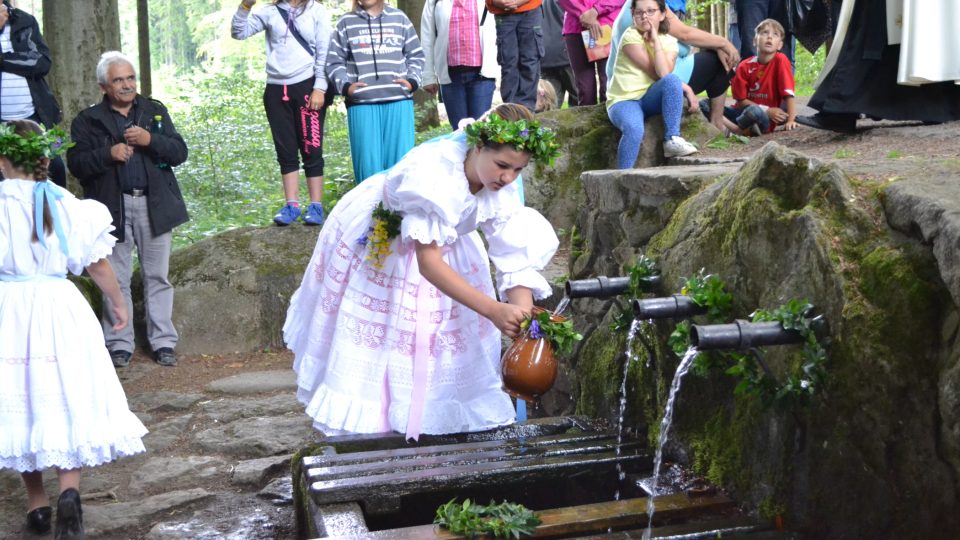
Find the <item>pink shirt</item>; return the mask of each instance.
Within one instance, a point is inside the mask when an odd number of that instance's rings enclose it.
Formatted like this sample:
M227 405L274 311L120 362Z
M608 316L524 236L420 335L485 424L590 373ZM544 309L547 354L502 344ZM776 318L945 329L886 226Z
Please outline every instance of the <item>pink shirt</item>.
M562 34L566 35L571 34L580 34L584 29L580 23L579 18L583 13L591 8L595 8L598 13L598 20L599 24L612 26L615 20L624 6L624 0L558 0L558 2L565 12Z
M449 25L449 39L447 57L447 65L451 67L462 66L477 67L482 65L482 55L480 43L480 37L479 20L477 14L477 5L475 0L453 0L451 10Z

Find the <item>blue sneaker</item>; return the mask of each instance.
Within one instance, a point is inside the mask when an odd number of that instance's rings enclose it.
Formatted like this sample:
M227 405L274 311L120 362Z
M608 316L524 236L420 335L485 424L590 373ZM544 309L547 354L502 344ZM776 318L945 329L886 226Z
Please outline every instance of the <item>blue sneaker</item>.
M299 207L289 204L285 204L273 218L274 223L279 226L288 226L299 218L301 211Z
M317 202L312 202L308 207L303 217L304 225L318 226L323 224L325 218L322 204Z

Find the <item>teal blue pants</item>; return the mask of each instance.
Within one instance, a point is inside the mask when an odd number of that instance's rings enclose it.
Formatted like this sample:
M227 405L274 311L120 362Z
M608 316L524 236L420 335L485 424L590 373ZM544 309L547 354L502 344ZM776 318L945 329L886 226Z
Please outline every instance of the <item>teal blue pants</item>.
M414 146L415 132L413 100L407 99L395 102L351 105L347 110L349 137L355 182L359 183L371 176L393 166Z

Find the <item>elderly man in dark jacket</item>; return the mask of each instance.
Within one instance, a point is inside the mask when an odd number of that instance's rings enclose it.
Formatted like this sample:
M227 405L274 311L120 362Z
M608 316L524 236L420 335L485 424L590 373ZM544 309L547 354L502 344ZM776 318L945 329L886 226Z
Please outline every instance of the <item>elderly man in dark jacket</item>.
M103 54L97 68L97 78L104 95L103 101L81 112L71 124L71 137L75 144L67 153L69 170L80 180L86 197L95 199L107 206L112 215L118 241L109 259L115 271L130 312L132 308L130 288L132 251L136 247L143 277L148 336L155 360L159 365L172 366L176 364L175 348L178 336L172 322L173 288L167 276L171 249L172 229L188 220L186 208L172 167L185 162L188 153L185 141L175 129L166 109L160 102L143 97L137 93L136 76L131 60L120 52L111 51ZM112 311L107 304L104 309L102 322L107 346L116 367L126 367L134 349L134 334L131 324L119 332L113 329Z

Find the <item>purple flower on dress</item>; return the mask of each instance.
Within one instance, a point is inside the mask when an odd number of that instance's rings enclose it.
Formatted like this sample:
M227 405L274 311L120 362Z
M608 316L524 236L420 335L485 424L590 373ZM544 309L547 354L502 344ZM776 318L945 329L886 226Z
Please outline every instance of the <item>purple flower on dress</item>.
M530 333L530 337L534 339L539 339L544 337L544 334L540 327L538 320L532 319L529 327Z
M367 246L369 240L367 235L365 232L365 234L358 238L356 241L357 244L363 246Z

